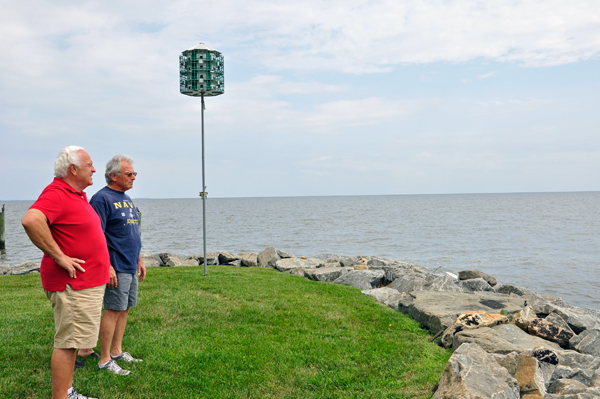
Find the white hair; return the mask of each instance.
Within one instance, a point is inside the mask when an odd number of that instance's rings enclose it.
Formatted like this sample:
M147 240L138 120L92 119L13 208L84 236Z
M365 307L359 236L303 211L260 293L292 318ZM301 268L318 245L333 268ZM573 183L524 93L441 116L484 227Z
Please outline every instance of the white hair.
M122 161L125 161L133 165L133 158L128 155L124 154L115 155L107 164L106 167L105 177L107 184L113 183L111 176L111 173L113 173L117 176L119 176L121 172Z
M80 168L82 167L82 160L79 152L85 149L78 146L68 146L61 150L55 162L54 166L55 176L61 178L65 178L67 175L69 167L72 164Z

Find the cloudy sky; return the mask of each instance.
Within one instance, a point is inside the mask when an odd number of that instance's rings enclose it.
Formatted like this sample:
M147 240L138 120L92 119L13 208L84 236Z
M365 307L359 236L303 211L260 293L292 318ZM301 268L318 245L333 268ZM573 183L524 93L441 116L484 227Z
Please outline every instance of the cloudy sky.
M201 41L223 53L225 60L225 94L206 99L206 174L209 197L236 197L566 191L600 191L600 8L597 1L549 0L476 1L472 0L304 0L292 1L258 0L152 0L140 1L0 0L0 200L35 199L53 177L53 162L60 149L70 144L86 147L98 170L94 185L86 190L91 195L103 186L104 165L113 154L126 153L134 157L139 177L130 195L135 198L193 198L201 189L200 99L179 94L178 55Z

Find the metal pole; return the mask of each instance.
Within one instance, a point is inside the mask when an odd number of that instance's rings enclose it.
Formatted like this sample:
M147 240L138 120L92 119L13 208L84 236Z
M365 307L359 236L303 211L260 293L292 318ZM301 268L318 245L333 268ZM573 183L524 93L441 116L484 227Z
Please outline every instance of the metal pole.
M204 275L207 276L207 260L206 237L206 200L207 192L206 194L205 173L205 167L204 134L204 111L205 107L204 100L204 93L201 93L201 115L202 137L202 193L203 215L203 248L204 254L203 258L204 262Z
M5 211L4 204L2 205L2 209L0 212L0 250L5 250Z

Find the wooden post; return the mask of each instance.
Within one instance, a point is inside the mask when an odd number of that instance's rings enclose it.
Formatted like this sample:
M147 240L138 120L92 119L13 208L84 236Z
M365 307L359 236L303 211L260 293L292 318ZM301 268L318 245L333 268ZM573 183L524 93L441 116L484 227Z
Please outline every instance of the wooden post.
M5 250L5 212L4 203L0 212L0 250Z

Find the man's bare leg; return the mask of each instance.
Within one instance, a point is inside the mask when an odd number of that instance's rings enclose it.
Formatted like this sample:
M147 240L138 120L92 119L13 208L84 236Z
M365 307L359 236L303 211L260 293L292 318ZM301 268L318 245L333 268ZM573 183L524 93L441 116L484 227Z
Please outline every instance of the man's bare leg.
M122 352L122 344L124 333L126 328L128 315L130 309L129 307L124 311L120 312L116 323L112 340L111 345L110 354L113 356L119 356Z
M68 395L68 389L72 387L76 350L75 348L70 349L54 348L51 360L53 394L53 399L66 399Z
M101 354L100 361L101 364L105 364L111 360L110 353L111 355L111 346L115 332L115 331L120 314L127 311L119 311L109 310L105 309L101 320L100 329Z
M93 348L80 348L78 351L77 355L80 357L87 357L93 353Z

